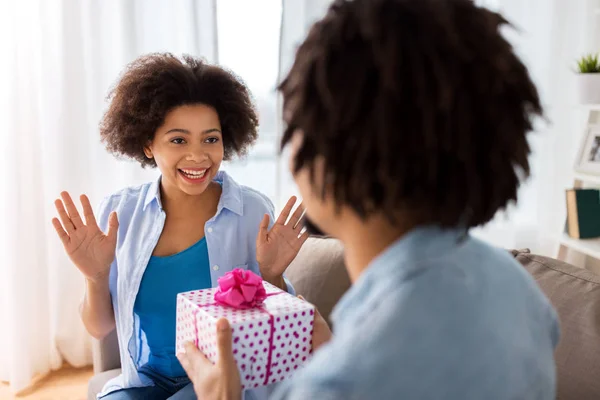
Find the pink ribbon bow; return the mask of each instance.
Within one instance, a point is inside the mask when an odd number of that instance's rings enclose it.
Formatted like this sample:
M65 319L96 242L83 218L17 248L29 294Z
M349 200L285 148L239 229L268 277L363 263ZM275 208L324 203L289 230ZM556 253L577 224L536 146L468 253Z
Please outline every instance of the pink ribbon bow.
M227 305L239 309L247 309L260 306L267 297L266 291L263 285L263 281L261 277L251 271L238 268L227 273L222 277L218 279L218 283L219 287L214 295L214 300L221 305Z

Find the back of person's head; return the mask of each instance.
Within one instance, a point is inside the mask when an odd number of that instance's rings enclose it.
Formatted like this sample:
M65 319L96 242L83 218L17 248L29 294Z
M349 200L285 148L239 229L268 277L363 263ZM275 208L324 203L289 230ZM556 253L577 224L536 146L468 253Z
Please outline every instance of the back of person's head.
M326 16L313 26L307 38L299 48L291 71L280 87L284 98L284 115L288 125L281 146L286 146L297 131L304 136L293 161L295 172L306 167L314 172L315 160L323 159L325 186L337 205L349 207L363 218L380 211L393 218L398 212L409 211L422 223L470 227L486 223L500 209L516 198L520 181L529 175L527 132L532 131L533 119L542 114L539 96L526 68L498 29L508 22L498 14L477 6L469 0L337 0L330 8Z

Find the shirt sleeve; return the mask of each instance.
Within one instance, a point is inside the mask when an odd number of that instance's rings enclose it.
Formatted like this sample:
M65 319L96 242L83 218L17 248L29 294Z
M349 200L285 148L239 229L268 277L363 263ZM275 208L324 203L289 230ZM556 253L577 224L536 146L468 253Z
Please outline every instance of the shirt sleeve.
M292 284L285 276L285 273L283 277L286 285L286 289L288 293L294 296L296 296L296 292Z

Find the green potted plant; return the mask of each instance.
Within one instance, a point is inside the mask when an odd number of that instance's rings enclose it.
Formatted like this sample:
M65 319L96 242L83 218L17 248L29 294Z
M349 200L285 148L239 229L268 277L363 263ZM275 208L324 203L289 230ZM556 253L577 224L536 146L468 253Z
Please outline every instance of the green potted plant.
M598 54L586 54L577 60L578 86L579 101L583 104L600 104L600 62Z

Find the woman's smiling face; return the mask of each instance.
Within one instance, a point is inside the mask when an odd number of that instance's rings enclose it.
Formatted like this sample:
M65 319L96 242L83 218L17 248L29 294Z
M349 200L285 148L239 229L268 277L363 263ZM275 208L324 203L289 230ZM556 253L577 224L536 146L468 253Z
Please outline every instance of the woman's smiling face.
M224 157L224 150L221 126L218 114L214 108L203 104L179 106L167 113L163 123L156 131L153 139L144 149L146 156L154 159L163 176L161 182L165 190L177 189L189 195L198 195L203 193L217 174Z

